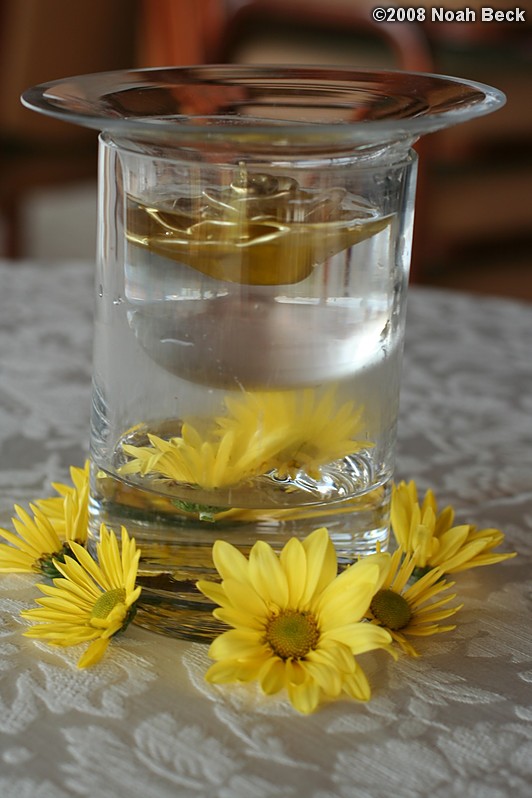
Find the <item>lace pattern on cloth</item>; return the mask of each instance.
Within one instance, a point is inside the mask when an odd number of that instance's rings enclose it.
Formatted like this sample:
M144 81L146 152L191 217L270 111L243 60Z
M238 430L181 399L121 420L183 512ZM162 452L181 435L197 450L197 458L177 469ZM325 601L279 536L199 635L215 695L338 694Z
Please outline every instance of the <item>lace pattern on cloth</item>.
M464 603L454 632L419 643L422 658L393 661L380 652L360 658L374 691L369 704L343 701L325 705L313 717L299 717L281 696L265 698L254 685L220 688L203 681L209 662L205 646L159 637L134 626L109 648L106 658L93 669L77 671L78 649L54 649L20 636L25 624L18 613L36 597L31 575L0 575L0 795L4 798L65 798L73 796L172 798L177 795L219 798L390 798L451 798L502 798L532 795L532 633L530 623L530 582L532 541L532 307L520 303L415 288L411 290L399 432L398 478L415 478L421 490L435 486L441 504L453 503L461 520L502 528L519 557L488 569L475 569L455 576ZM92 273L86 264L23 264L0 266L0 525L9 526L13 505L47 494L50 481L68 481L68 466L82 464L86 455L90 397Z

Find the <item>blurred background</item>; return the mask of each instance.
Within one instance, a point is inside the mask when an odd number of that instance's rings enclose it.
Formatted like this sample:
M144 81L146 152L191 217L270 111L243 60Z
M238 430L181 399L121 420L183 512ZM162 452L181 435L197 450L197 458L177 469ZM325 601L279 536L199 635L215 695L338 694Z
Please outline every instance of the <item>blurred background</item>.
M20 106L19 93L35 84L76 74L122 68L210 63L263 63L340 64L371 68L396 68L452 75L491 84L507 93L507 105L497 113L424 138L420 144L421 162L412 271L413 282L532 300L532 8L529 0L521 4L528 18L525 22L431 22L431 8L440 4L415 0L415 8L427 7L425 23L374 23L370 14L376 3L359 0L85 0L0 0L0 162L0 256L8 259L95 259L97 134L32 113ZM481 0L445 0L444 9L478 9L487 4ZM516 2L497 1L497 9L516 9Z

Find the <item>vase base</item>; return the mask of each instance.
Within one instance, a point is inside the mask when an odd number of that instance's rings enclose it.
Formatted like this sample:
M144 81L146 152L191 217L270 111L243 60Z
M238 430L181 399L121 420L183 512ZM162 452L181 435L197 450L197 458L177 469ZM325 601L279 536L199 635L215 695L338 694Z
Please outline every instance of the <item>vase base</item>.
M116 501L103 501L93 493L91 499L91 547L97 542L101 523L119 534L122 526L126 527L130 536L134 537L141 552L137 583L143 588L137 606L136 624L159 633L184 639L210 641L226 628L211 615L215 605L195 587L198 580L220 581L212 559L212 545L220 539L232 544L248 557L254 543L259 540L267 542L278 554L291 537L304 538L319 527L326 527L336 550L339 571L364 556L387 549L391 484L389 480L367 492L340 502L291 509L284 514L271 514L263 511L254 520L238 521L230 518L225 521L211 522L181 517L163 512L146 511L145 507L120 504Z

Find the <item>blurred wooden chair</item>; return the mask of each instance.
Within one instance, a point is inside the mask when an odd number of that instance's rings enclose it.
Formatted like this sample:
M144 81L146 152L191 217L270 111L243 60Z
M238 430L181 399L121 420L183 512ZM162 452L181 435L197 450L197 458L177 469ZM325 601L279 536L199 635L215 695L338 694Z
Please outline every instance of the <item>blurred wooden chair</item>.
M135 55L136 0L46 0L0 0L0 178L0 213L3 226L3 256L13 259L24 254L23 205L30 193L41 188L61 186L87 180L95 180L97 173L97 135L93 132L31 112L22 106L19 98L23 90L37 83L83 73L133 66Z
M284 48L287 41L294 43L314 34L313 44L319 39L332 42L332 48L322 54L328 59L338 58L338 42L348 45L341 48L340 57L347 59L346 48L351 47L349 62L363 67L368 57L368 48L356 47L365 40L376 46L377 57L386 60L380 65L415 71L429 71L432 66L430 50L421 27L411 23L375 23L371 13L374 3L367 0L334 0L326 4L318 0L196 0L140 0L140 15L138 45L139 65L148 67L208 63L247 62L256 59L257 43L269 39L271 45L279 44L278 54L289 63L300 63L301 52L297 46L288 54ZM321 54L313 49L314 64L320 62Z
M142 67L177 66L217 62L227 25L226 6L225 0L166 0L140 0L137 45L137 64Z
M274 59L277 48L279 58L289 57L291 63L303 61L313 55L313 63L343 63L355 66L394 68L415 71L428 71L432 64L430 53L421 29L411 24L376 23L372 17L373 2L361 0L355 3L338 0L329 2L301 0L226 0L227 12L225 38L221 55L227 60L258 60L265 55Z

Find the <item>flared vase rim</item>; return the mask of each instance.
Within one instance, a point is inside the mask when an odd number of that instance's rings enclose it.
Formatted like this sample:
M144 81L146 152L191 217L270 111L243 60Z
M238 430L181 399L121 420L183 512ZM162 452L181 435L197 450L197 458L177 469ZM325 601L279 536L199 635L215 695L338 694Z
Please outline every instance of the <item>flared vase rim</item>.
M507 98L502 91L480 82L435 73L320 65L225 64L133 69L84 74L39 84L25 91L20 99L25 106L40 113L117 136L159 144L192 147L211 144L257 149L267 146L308 149L388 146L397 143L409 145L422 136L492 112L503 106Z

